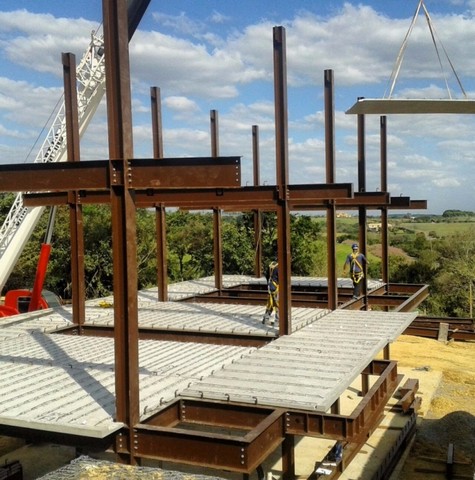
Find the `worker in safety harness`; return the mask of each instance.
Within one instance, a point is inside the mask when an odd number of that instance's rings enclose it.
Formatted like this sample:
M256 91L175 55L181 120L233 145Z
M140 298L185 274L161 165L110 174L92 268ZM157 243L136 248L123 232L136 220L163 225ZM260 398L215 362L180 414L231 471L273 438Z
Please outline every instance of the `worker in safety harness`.
M352 253L348 254L343 269L345 273L349 270L353 283L353 297L354 299L358 298L361 294L361 288L364 280L364 267L366 266L367 262L366 258L364 254L359 252L358 244L354 243L352 246Z
M272 261L269 265L267 271L266 269L265 276L267 281L268 293L268 297L265 314L264 315L262 321L263 324L267 324L268 322L272 325L279 321L279 306L278 301L279 287L278 268L278 264L276 261ZM271 317L275 311L275 322Z

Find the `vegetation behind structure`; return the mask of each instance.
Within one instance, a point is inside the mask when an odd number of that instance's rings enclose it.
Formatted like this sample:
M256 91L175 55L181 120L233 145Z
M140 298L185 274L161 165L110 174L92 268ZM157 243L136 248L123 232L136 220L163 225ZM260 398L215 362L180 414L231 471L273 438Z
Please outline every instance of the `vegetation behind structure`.
M389 236L390 250L389 280L393 283L429 284L430 295L420 308L425 315L449 317L471 317L472 289L475 278L475 213L448 210L441 215L423 215L415 217L407 215L390 216ZM167 210L167 222L168 275L170 283L213 275L214 269L213 240L213 214L208 212L194 213L176 210ZM107 206L83 205L86 298L95 298L108 295L112 292L113 273L110 211ZM298 213L291 215L292 275L327 277L327 259L325 218ZM252 213L222 215L223 269L224 274L254 275L254 222ZM66 207L60 207L56 218L45 288L54 292L66 300L71 297L69 212ZM139 290L156 285L157 265L155 211L142 209L137 211L137 258ZM46 227L48 213L46 211L39 226L26 246L4 290L32 287L40 248ZM343 276L342 266L353 242L358 240L358 217L337 218L337 275ZM369 262L368 277L375 279L381 278L381 234L378 228L380 218L368 216L368 242L367 255ZM277 248L277 229L275 213L263 213L261 242L265 264L275 258ZM11 204L11 195L0 195L0 220L2 224Z

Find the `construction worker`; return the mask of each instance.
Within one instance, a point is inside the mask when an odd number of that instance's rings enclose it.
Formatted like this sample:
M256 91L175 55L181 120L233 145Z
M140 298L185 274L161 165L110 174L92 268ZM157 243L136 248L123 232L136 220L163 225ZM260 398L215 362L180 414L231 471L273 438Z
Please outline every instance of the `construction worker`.
M364 269L367 264L366 258L364 254L359 252L358 244L354 243L352 246L352 253L348 254L343 269L345 273L349 270L353 283L353 298L356 299L361 295L361 288L363 283L364 275Z
M263 324L267 324L268 322L272 325L279 321L279 307L278 302L279 286L278 269L278 265L277 261L272 261L269 265L267 271L266 269L265 276L267 281L268 293L268 297L265 314L264 315L262 321ZM270 318L275 311L275 320Z

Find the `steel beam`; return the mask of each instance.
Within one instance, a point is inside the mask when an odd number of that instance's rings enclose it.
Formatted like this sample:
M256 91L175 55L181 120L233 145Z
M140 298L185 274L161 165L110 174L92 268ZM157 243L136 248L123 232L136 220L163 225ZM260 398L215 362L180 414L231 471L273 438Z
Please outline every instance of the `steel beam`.
M213 405L209 403L200 405L196 402L182 401L180 405L180 411L175 411L176 417L167 411L169 426L157 425L157 420L136 425L134 429L136 452L142 458L158 459L251 474L285 439L285 411L281 409L264 411L266 416L257 415L250 409L245 410L245 415L237 415L233 422L233 414L240 406L230 406L225 411L222 405ZM227 435L222 430L235 430ZM192 429L179 426L192 425Z
M214 267L215 286L220 292L223 288L223 248L221 230L222 232L222 210L216 206L213 209L213 245ZM210 117L211 149L211 158L218 158L219 154L219 118L217 110L210 110Z
M162 203L155 206L155 219L157 243L157 277L158 301L168 301L168 285L167 262L166 224L166 207ZM151 87L150 91L151 95L152 134L154 158L160 160L164 157L163 150L163 137L162 126L161 103L161 95L159 87Z
M262 211L259 209L253 211L254 239L254 249L255 253L254 264L254 275L258 278L262 275L263 269L263 251L261 238L262 230ZM260 185L260 162L259 139L259 127L256 125L252 125L252 142L253 164L253 184L255 188Z
M71 271L73 322L79 325L79 335L85 322L85 266L84 235L82 207L78 202L77 190L68 192L70 236L71 240L71 251L70 255ZM80 162L80 139L76 79L76 59L72 53L63 53L62 58L63 66L64 88L67 156L68 162Z
M381 226L382 224L381 233L382 255L381 261L382 269L382 278L384 283L389 283L389 249L388 226L388 207L381 207ZM385 116L380 116L380 187L381 191L386 192L388 189L387 174L387 120Z
M290 213L288 159L288 121L286 43L286 33L284 27L273 27L274 89L275 123L276 158L277 202L277 234L279 273L279 335L288 335L292 332L291 319L291 260L290 237Z
M9 192L28 191L41 192L48 191L85 190L104 190L124 182L129 189L141 189L166 188L177 189L199 187L224 187L231 188L240 186L240 157L221 157L214 159L197 157L195 158L184 158L164 159L159 162L155 159L130 159L125 161L112 159L108 161L101 160L82 162L72 162L21 164L0 165L0 174L2 182L2 191Z
M324 72L325 112L325 150L326 184L335 184L336 175L335 158L335 131L334 108L334 79L332 70L327 70ZM336 201L329 201L326 210L327 253L328 300L328 308L333 310L337 308L338 302L338 291L336 269L337 271L336 257L336 240L337 236L336 231Z
M120 434L116 439L115 449L121 459L132 465L137 465L131 428L139 422L139 391L138 356L137 254L136 243L137 239L134 195L129 177L129 158L133 158L131 93L130 88L130 70L128 48L128 21L126 0L103 0L104 36L109 151L110 163L110 197L112 217L114 318L114 328L116 421L124 423L126 432L124 442ZM122 159L117 162L111 159Z
M217 188L212 186L208 188L196 188L190 185L190 188L178 189L161 189L149 188L136 191L136 200L137 206L145 208L161 204L172 207L195 209L211 209L217 207L230 210L242 210L253 209L257 206L265 210L275 210L278 202L278 188L274 186ZM304 185L292 185L288 187L289 202L293 209L299 209L311 203L313 209L323 208L330 199L351 197L353 193L352 183L328 185L324 184ZM68 199L67 192L57 192L31 193L23 195L24 204L28 206L45 205L56 205L67 204ZM109 192L105 190L83 190L79 192L79 201L84 204L103 204L109 202Z

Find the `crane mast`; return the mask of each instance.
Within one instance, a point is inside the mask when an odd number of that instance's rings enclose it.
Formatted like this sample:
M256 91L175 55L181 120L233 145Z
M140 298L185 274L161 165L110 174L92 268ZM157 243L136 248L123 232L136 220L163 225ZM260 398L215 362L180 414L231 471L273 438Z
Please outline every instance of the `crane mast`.
M79 133L81 137L91 120L105 92L104 42L101 28L91 33L91 41L77 68L78 113ZM46 207L24 207L22 203L22 192L16 195L11 208L0 230L0 291L2 290L18 259ZM33 163L61 162L66 160L67 152L65 112L65 103L61 100L60 105L45 139Z
M91 33L91 41L76 70L76 74L78 98L78 114L79 134L81 138L98 107L105 92L105 65L103 32L101 27ZM0 230L0 292L1 292L43 212L45 207L24 207L22 203L22 193L18 193L6 218ZM65 105L62 101L44 141L34 161L36 163L60 162L67 160L66 126L65 117ZM128 36L130 41L144 14L151 0L127 0L128 16Z

